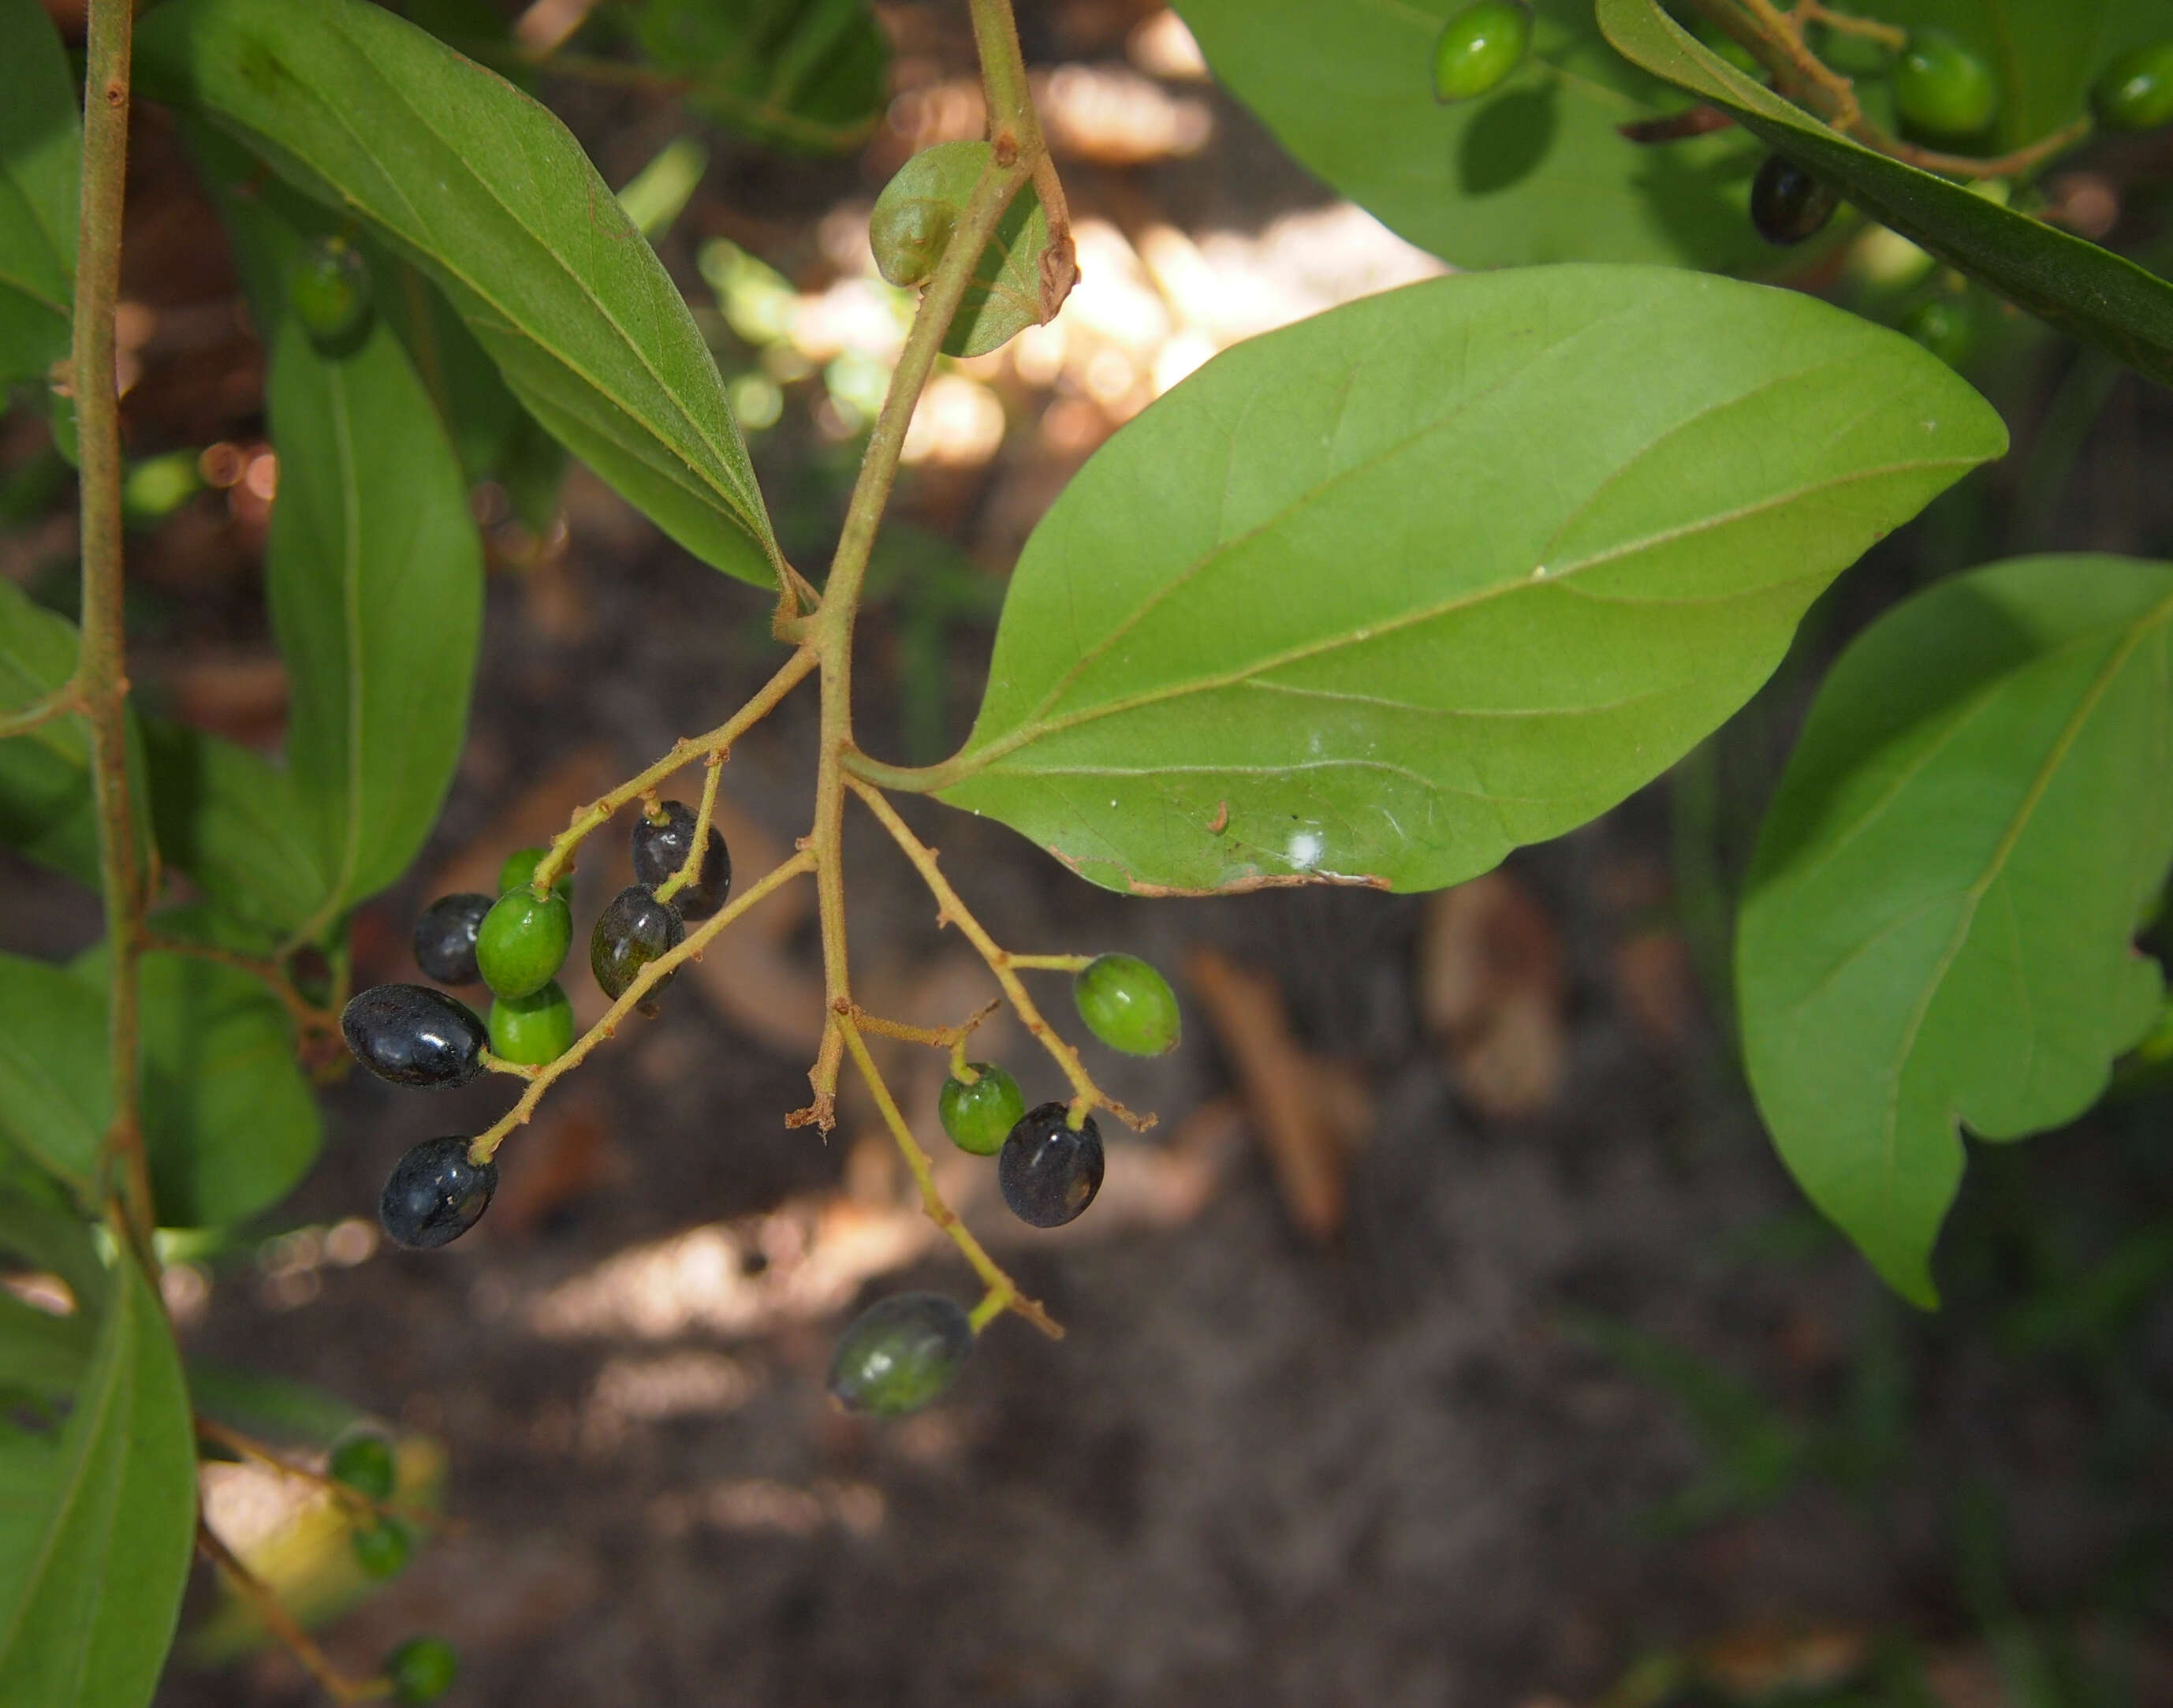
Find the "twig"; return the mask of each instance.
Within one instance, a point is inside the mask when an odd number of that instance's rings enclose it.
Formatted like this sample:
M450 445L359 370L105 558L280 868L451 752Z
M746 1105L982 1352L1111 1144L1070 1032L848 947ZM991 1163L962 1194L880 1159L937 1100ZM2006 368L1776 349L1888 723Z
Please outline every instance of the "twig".
M42 698L14 712L0 716L0 740L28 734L57 717L84 710L76 677L72 674L69 679Z
M930 1157L914 1137L871 1055L860 1028L848 1012L835 1016L837 1027L919 1188L924 1211L950 1237L989 1290L976 1315L984 1322L1004 1308L1012 1309L1051 1338L1062 1338L1063 1331L1038 1302L1020 1293L1006 1273L994 1262L942 1198L935 1183ZM989 1299L1000 1301L992 1308Z
M694 957L741 915L790 880L813 869L814 856L805 848L774 868L685 937L677 946L644 965L606 1013L563 1054L538 1070L519 1100L507 1113L470 1143L470 1157L477 1165L490 1160L507 1134L531 1118L545 1091L562 1075L577 1066L599 1043L615 1035L617 1028L657 984L687 961Z
M1017 159L1027 163L1047 219L1048 241L1041 263L1040 319L1045 324L1057 314L1076 278L1076 251L1065 194L1042 132L1025 69L1011 0L970 0L988 116L989 139L1000 165Z
M1901 27L1836 11L1816 0L1797 0L1791 14L1792 19L1820 23L1839 34L1852 35L1872 40L1898 53L1907 46L1908 32Z
M194 1418L194 1431L201 1440L210 1441L278 1472L310 1483L328 1493L351 1512L379 1518L391 1517L440 1530L451 1528L443 1515L430 1508L382 1503L327 1474L285 1457L267 1445L198 1412Z
M848 1001L841 1011L864 1032L899 1041L956 1051L978 1026L1002 1006L1001 998L993 999L962 1022L946 1027L924 1027L882 1018Z
M713 822L721 769L727 756L720 752L712 752L706 759L704 781L692 838L692 845L679 869L671 874L655 892L659 901L667 901L698 878L704 858L709 830Z
M981 955L1024 1025L1049 1053L1074 1088L1073 1114L1103 1107L1137 1131L1154 1124L1154 1116L1140 1117L1098 1089L1076 1052L1047 1023L1014 969L1016 963L979 923L939 870L936 853L915 837L881 791L856 777L847 777L846 785L860 796L915 867L938 904L939 924L955 924Z
M342 1703L384 1699L392 1693L390 1681L382 1678L359 1681L342 1673L283 1604L275 1592L248 1568L208 1526L199 1519L197 1533L197 1549L252 1606L266 1627L295 1657L322 1688Z
M568 829L555 838L537 865L531 885L538 897L545 895L569 863L569 854L585 838L609 820L620 808L644 795L675 773L698 759L727 759L732 744L772 711L816 667L819 660L812 649L798 648L769 681L725 723L704 735L679 740L669 752L634 777L573 813Z
M218 946L145 930L141 934L140 945L143 952L172 954L227 967L246 973L259 980L288 1011L289 1016L305 1037L337 1035L337 1012L318 1007L304 998L276 962L229 951Z

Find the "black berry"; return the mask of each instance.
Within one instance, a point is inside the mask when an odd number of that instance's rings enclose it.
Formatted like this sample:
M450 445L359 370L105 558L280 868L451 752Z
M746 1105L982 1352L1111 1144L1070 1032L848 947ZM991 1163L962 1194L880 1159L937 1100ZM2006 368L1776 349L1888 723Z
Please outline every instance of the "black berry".
M483 1070L482 1054L488 1037L483 1021L459 1000L426 986L390 983L359 992L344 1007L341 1018L342 1032L354 1057L378 1077L405 1086L445 1089L466 1084Z
M1752 222L1760 236L1771 244L1785 246L1804 241L1830 220L1840 201L1836 191L1782 154L1769 154L1753 181L1750 207Z
M1069 1124L1069 1106L1059 1101L1037 1106L1020 1120L1004 1143L998 1164L999 1185L1007 1205L1020 1219L1034 1226L1049 1229L1072 1221L1092 1203L1104 1177L1104 1152L1097 1127L1090 1115L1076 1131Z
M404 1705L419 1705L437 1701L450 1689L458 1674L458 1657L453 1648L441 1639L425 1636L412 1639L398 1646L386 1657L386 1669L396 1702Z
M590 962L592 972L601 989L615 1002L646 965L679 945L686 935L681 916L671 905L658 900L650 888L639 883L619 892L599 917L592 931ZM677 976L675 969L652 988L643 1005L644 1011L653 1012L654 999Z
M380 1200L380 1221L387 1235L398 1244L415 1250L444 1246L471 1228L487 1210L499 1178L495 1162L472 1163L469 1158L470 1139L455 1135L429 1140L413 1146L401 1159L388 1180Z
M636 819L632 837L633 865L637 882L655 891L683 866L692 849L698 813L682 801L664 801L655 821L645 815ZM669 898L684 921L695 922L709 917L721 907L730 891L731 870L729 852L721 833L712 825L701 865L694 879Z
M440 983L461 985L475 983L481 978L477 962L477 940L481 923L492 907L495 898L476 892L447 895L429 904L418 920L413 938L413 954L423 975Z
M827 1382L830 1392L845 1410L887 1418L919 1410L941 1396L952 1385L971 1355L975 1337L966 1313L950 1299L930 1293L908 1293L887 1298L861 1314L847 1328L835 1350Z

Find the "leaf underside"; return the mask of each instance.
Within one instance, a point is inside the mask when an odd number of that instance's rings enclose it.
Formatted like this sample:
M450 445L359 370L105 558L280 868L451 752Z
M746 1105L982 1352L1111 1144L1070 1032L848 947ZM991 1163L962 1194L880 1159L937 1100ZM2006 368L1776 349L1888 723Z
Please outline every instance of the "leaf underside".
M2056 557L1998 563L1944 582L1890 612L1856 642L1828 676L1768 815L1740 916L1736 973L1747 1068L1761 1113L1798 1181L1901 1294L1924 1306L1937 1301L1928 1260L1965 1161L1957 1123L1987 1140L2011 1140L2072 1120L2102 1092L2111 1059L2149 1026L2163 989L2158 967L2133 951L2133 933L2173 854L2173 566L2103 557Z

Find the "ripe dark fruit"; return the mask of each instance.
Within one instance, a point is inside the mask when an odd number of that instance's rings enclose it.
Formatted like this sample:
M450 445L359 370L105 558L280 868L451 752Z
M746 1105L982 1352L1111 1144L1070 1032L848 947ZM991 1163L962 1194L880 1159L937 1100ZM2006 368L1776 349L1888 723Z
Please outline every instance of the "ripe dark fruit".
M499 891L501 895L515 888L531 885L535 871L548 850L540 846L530 846L514 850L502 864L499 877ZM574 874L563 870L553 881L553 890L571 901Z
M427 1140L408 1150L392 1172L380 1199L380 1222L388 1236L398 1244L412 1249L431 1249L449 1243L473 1226L488 1207L497 1184L499 1171L494 1162L472 1163L469 1159L469 1138L455 1136Z
M828 1377L828 1390L846 1411L892 1418L920 1409L941 1397L952 1385L971 1355L975 1337L966 1313L950 1299L930 1293L908 1293L887 1298L861 1314L846 1329L835 1350Z
M386 1661L386 1672L393 1689L393 1700L403 1705L430 1704L444 1697L458 1676L458 1658L454 1648L439 1638L424 1636L409 1640L393 1649Z
M962 1150L983 1156L996 1154L1026 1112L1022 1095L1015 1080L1001 1067L988 1063L970 1064L978 1077L970 1083L947 1077L939 1094L939 1118L945 1131Z
M352 1532L351 1549L359 1564L369 1576L387 1580L403 1571L412 1553L412 1537L406 1526L396 1519L387 1518Z
M1181 1033L1180 1015L1174 993L1159 972L1148 962L1130 955L1110 954L1099 956L1075 975L1074 996L1081 1019L1101 1042L1127 1053L1146 1056L1165 1053L1178 1046Z
M1906 124L1917 132L1938 137L1960 138L1972 137L1989 126L1998 109L1998 92L1990 66L1975 53L1944 31L1927 30L1912 33L1895 67L1893 83L1896 110Z
M1449 19L1437 41L1434 62L1434 86L1437 100L1450 104L1488 94L1505 80L1523 60L1529 42L1532 19L1528 8L1516 0L1480 0Z
M2111 62L2092 88L2092 101L2100 121L2110 130L2149 131L2173 122L2173 37L2134 47Z
M1782 155L1769 154L1753 182L1750 207L1751 220L1759 234L1770 244L1784 246L1804 241L1828 224L1840 200L1836 191Z
M478 931L477 951L478 969L494 995L515 999L532 994L551 981L564 962L573 934L570 911L565 897L556 892L539 898L531 888L520 886L502 895L486 915Z
M367 332L371 310L371 280L367 263L359 251L340 236L325 236L306 244L295 257L288 274L288 299L297 319L315 344L334 354L345 354L359 345Z
M556 1059L573 1046L576 1031L570 999L555 979L526 997L495 999L489 1014L490 1047L493 1053L507 1062L539 1066Z
M444 1089L468 1083L484 1070L481 1054L488 1037L483 1022L466 1005L438 990L417 984L389 984L363 990L349 1000L340 1016L342 1033L354 1058L377 1076L399 1085Z
M682 801L666 801L661 804L661 817L654 821L645 816L636 818L632 838L633 865L637 882L655 891L682 868L692 849L698 813ZM693 923L709 918L721 907L730 891L731 870L729 852L721 833L713 826L709 832L707 849L696 877L669 898L684 921Z
M391 1443L382 1435L371 1431L352 1435L336 1446L329 1457L327 1474L369 1500L381 1504L390 1499L396 1484L396 1459Z
M425 976L440 983L460 985L475 983L480 977L476 957L476 944L482 921L493 906L494 897L475 892L447 895L429 904L418 919L413 938L414 959Z
M613 1001L622 995L644 967L682 943L685 934L682 918L671 905L658 901L650 888L636 884L620 892L599 917L591 935L590 967L598 985ZM645 1012L654 1012L654 999L677 976L675 970L654 986L642 1005Z
M1097 1127L1090 1115L1076 1131L1068 1125L1069 1106L1059 1101L1038 1105L1018 1121L1002 1146L998 1166L999 1185L1007 1205L1022 1220L1036 1227L1051 1228L1075 1220L1092 1203L1104 1177L1104 1152Z

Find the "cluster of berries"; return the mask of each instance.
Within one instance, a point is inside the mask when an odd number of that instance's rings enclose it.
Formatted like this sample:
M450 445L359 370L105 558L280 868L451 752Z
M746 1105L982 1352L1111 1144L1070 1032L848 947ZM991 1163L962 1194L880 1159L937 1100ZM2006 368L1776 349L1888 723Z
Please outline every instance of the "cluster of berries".
M361 1497L372 1509L380 1509L395 1496L398 1465L392 1443L376 1430L364 1427L353 1431L333 1447L326 1471L330 1478ZM408 1639L394 1648L386 1658L386 1673L392 1700L402 1704L424 1704L439 1700L450 1688L459 1671L456 1653L443 1639L425 1635ZM412 1536L400 1519L378 1511L368 1524L360 1524L350 1533L354 1556L365 1572L375 1578L390 1578L403 1569L412 1549Z
M342 1032L354 1057L377 1076L402 1086L441 1089L467 1084L494 1063L539 1067L561 1057L575 1042L572 1004L558 978L571 945L570 875L540 892L533 881L546 850L532 847L514 852L500 869L498 897L467 892L443 897L423 911L414 932L413 953L422 973L441 985L485 984L493 995L487 1022L460 999L425 984L378 985L354 995L341 1014ZM722 835L712 827L698 870L667 898L660 894L686 866L694 849L698 816L682 802L669 801L637 819L632 838L636 882L619 892L597 919L590 937L590 971L605 994L617 1001L646 967L683 941L687 924L714 915L729 892L731 864ZM380 1220L391 1239L413 1249L443 1246L473 1226L488 1205L499 1178L495 1162L470 1157L471 1137L453 1135L417 1144L396 1164L381 1196ZM648 989L640 1007L650 1015L676 970Z
M996 1156L999 1189L1011 1212L1033 1227L1053 1228L1072 1221L1094 1200L1104 1177L1104 1147L1094 1118L1057 1100L1027 1108L1016 1080L999 1064L979 1061L946 1080L939 1096L939 1119L957 1146L973 1155ZM953 1301L935 1293L911 1293L885 1299L850 1324L835 1350L828 1380L831 1393L848 1411L889 1417L917 1410L945 1393L962 1371L974 1343L971 1319ZM1132 956L1108 953L1076 973L1073 994L1083 1021L1101 1042L1128 1053L1152 1057L1176 1048L1181 1021L1174 992L1156 967Z

